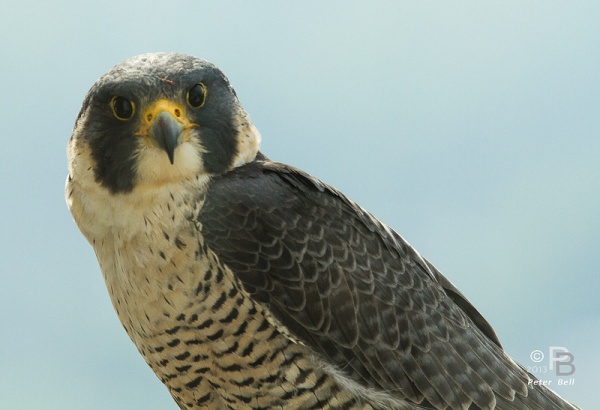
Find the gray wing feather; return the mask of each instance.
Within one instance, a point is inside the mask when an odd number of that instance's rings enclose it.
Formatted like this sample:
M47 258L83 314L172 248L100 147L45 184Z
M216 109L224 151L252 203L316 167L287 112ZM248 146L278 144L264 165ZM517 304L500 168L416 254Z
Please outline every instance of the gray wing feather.
M284 165L265 161L256 161L212 180L198 219L207 244L232 270L252 297L268 306L278 320L325 359L359 383L432 409L568 409L573 408L545 388L527 386L530 376L505 354L492 328L459 291L437 270L396 233L337 191L305 173Z

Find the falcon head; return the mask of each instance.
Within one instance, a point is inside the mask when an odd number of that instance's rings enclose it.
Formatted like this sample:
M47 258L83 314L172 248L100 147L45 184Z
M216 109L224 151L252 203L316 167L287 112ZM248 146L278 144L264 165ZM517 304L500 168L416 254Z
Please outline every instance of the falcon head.
M213 64L195 57L174 53L157 53L137 56L120 63L96 81L86 96L76 122L69 146L71 175L89 174L90 183L98 184L112 194L126 194L141 186L155 186L183 180L204 174L209 175L220 174L251 161L257 156L260 142L260 135L241 106L225 75Z

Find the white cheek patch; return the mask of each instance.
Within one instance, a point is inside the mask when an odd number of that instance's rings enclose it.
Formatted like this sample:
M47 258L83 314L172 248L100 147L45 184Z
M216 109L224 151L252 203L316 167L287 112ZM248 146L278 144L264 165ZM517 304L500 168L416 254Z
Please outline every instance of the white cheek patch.
M67 153L69 160L69 175L77 178L78 183L82 184L87 189L95 189L98 184L95 180L94 170L95 166L95 161L92 159L91 150L88 144L84 143L80 143L81 138L73 138L68 142Z
M244 111L240 109L239 116L239 121L236 127L238 131L237 140L237 152L231 164L231 169L235 168L250 162L255 158L260 148L261 137L259 132L255 126L252 123L248 115Z

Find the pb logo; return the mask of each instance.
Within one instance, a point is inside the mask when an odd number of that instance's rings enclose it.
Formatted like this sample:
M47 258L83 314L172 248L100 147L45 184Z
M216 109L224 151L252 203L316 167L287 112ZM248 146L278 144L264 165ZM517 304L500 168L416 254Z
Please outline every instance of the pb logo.
M574 359L574 355L569 352L567 348L560 346L549 346L549 369L552 370L556 367L556 376L569 376L575 373L575 366L573 363Z
M556 376L569 376L574 374L576 368L574 364L574 356L567 348L560 346L550 346L548 355L549 367L548 365L549 370L555 370ZM533 362L539 363L543 361L545 356L543 352L539 350L535 350L531 352L530 357Z

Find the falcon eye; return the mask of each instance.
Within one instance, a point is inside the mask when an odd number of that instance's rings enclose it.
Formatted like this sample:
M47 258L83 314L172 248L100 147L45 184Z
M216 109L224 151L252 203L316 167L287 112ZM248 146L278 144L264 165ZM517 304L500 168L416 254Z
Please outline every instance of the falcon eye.
M127 120L133 117L134 110L134 106L133 102L128 99L124 97L118 96L114 96L111 100L110 105L113 113L116 118L120 120Z
M205 102L206 98L207 91L206 86L202 83L198 83L192 87L188 92L187 97L187 101L190 106L194 108L199 108L203 106Z

